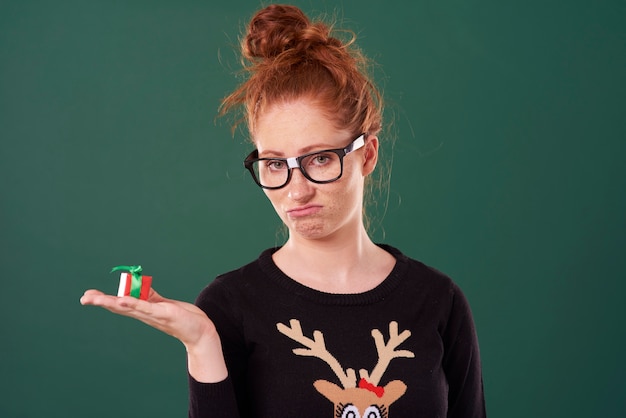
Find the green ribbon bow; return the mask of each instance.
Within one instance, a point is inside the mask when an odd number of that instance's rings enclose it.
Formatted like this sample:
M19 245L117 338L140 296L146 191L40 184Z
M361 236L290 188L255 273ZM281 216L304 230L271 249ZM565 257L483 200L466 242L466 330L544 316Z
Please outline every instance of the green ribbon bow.
M124 270L122 271L127 271L132 275L131 282L130 295L136 298L140 298L142 279L141 281L142 266L115 266L111 271L111 273L117 271Z

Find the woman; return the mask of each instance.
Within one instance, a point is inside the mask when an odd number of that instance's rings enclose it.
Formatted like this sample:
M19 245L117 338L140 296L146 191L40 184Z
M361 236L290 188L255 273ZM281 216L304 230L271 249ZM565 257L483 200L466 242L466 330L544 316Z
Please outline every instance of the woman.
M101 306L117 313L134 317L179 339L187 349L190 392L189 416L194 417L467 417L485 417L478 344L469 307L459 288L443 274L403 255L397 248L373 243L364 228L363 201L366 180L377 165L382 106L379 93L364 73L365 58L351 45L331 36L329 26L312 22L296 7L272 5L258 12L250 22L242 50L250 77L223 102L222 111L241 110L256 149L244 161L255 182L262 188L290 233L282 247L264 251L256 261L219 277L200 293L195 305L166 299L152 291L148 301L110 296L91 289L81 299L82 304Z

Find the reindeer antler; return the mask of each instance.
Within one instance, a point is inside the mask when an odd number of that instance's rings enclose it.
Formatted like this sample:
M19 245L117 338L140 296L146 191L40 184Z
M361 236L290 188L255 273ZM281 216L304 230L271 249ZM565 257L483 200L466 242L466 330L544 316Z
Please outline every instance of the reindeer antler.
M374 385L378 385L383 375L393 358L414 358L414 353L407 350L402 350L396 351L394 350L412 334L408 329L398 335L398 324L395 320L389 323L389 332L390 336L387 344L385 344L382 333L377 329L372 329L372 335L374 339L379 358L378 362L372 371L370 376L364 368L359 371L360 377L365 379L370 383Z
M317 330L313 332L313 339L304 336L302 330L299 320L293 319L290 322L290 328L281 323L276 324L279 332L308 348L298 348L293 350L294 354L301 356L307 356L316 357L326 362L337 376L345 389L356 387L357 381L355 371L349 368L344 371L337 359L329 353L325 345L323 334Z

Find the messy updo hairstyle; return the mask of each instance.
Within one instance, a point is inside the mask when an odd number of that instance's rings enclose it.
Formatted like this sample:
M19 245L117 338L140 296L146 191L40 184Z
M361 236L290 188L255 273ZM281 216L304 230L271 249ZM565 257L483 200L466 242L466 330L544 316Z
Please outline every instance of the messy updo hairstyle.
M366 73L370 63L354 44L355 36L353 32L341 31L343 35L350 34L349 38L344 41L334 35L332 26L321 22L313 22L297 7L285 5L271 5L259 11L253 16L241 41L242 63L246 80L233 92L223 100L220 111L222 115L234 110L238 113L235 119L233 131L241 121L246 123L250 133L253 137L258 116L273 104L292 101L303 97L311 99L335 124L337 129L346 129L356 135L364 132L375 135L381 130L383 105L381 95Z
M256 13L252 18L241 41L241 49L244 80L236 89L221 102L220 115L236 112L233 134L241 123L245 123L253 140L258 117L271 106L303 98L311 100L335 125L336 129L351 131L355 136L362 133L378 136L382 127L383 99L381 94L369 76L370 62L355 45L355 34L350 31L334 31L333 26L320 21L313 22L297 7L285 5L270 5ZM368 176L365 182L363 215L365 227L372 233L375 229L373 218L369 213L382 202L381 222L387 205L390 176L390 165L380 164L374 176Z

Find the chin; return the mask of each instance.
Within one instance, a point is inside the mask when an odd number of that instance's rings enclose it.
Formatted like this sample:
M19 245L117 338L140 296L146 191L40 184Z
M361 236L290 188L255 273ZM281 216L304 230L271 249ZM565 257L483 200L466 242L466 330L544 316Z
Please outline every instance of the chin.
M296 234L304 238L311 239L317 239L324 238L327 234L327 230L322 222L308 221L300 221L292 224L289 228L291 232Z

